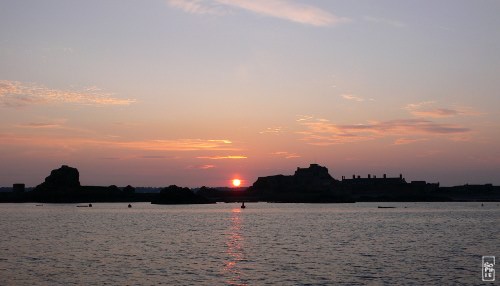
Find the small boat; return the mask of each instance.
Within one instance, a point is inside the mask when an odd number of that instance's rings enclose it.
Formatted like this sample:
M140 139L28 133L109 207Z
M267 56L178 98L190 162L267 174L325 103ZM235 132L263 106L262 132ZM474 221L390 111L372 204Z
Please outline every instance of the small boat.
M92 207L92 204L87 204L89 205L77 205L77 207Z
M247 207L245 205L243 201L241 207L243 209Z
M382 209L391 208L395 208L397 207L389 206L378 206L378 208Z

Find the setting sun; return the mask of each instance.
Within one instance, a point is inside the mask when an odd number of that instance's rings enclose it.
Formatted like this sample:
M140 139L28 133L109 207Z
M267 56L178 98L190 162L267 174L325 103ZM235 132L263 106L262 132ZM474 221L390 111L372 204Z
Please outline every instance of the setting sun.
M233 179L232 181L232 185L235 187L239 187L241 184L241 180L239 179Z

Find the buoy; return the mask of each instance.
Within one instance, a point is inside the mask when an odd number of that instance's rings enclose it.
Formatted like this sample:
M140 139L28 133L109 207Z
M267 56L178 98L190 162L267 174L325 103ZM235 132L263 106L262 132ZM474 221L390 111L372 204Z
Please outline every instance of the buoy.
M133 206L130 204L128 204L128 208L131 208Z
M92 204L89 204L88 207L92 207Z
M246 208L246 205L245 207L244 202L242 202L241 208Z

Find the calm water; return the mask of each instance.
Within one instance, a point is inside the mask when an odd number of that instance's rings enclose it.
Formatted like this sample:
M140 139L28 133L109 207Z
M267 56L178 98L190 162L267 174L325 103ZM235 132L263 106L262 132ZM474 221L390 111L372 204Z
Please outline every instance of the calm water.
M285 204L249 203L244 211L236 204L168 206L135 203L130 210L124 203L108 204L95 203L92 208L78 208L74 205L0 204L0 285L288 285L385 285L389 284L438 285L454 285L489 284L481 281L481 255L500 255L500 206L496 203L485 203L484 208L478 203L367 203L345 204ZM396 209L378 209L377 205L393 205ZM499 267L497 262L497 284Z

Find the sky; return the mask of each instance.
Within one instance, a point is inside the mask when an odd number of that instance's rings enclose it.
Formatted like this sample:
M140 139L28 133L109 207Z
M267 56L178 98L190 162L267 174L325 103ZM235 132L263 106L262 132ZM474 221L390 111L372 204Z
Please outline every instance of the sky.
M11 186L14 182L36 187L54 169L66 165L78 168L82 185L185 186L229 186L232 178L239 178L245 186L251 185L258 177L277 174L291 175L297 168L316 163L327 167L334 178L354 175L403 176L408 180L424 180L445 185L500 183L500 6L500 2L492 0L391 1L207 0L112 0L100 1L44 0L0 1L0 186Z

